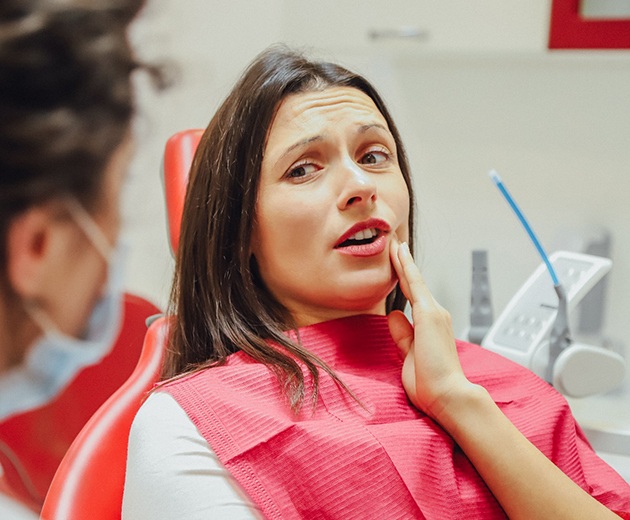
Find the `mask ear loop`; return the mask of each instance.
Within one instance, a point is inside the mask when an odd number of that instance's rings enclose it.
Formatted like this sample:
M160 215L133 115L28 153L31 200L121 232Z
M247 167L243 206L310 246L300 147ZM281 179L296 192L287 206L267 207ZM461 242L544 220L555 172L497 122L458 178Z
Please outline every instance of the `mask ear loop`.
M24 301L23 304L25 310L30 317L37 325L44 334L49 333L61 334L56 324L50 318L47 313L43 311L37 303L30 301Z
M65 198L66 205L75 221L93 245L108 263L113 255L113 248L108 239L102 230L94 220L94 219L77 199L71 196Z

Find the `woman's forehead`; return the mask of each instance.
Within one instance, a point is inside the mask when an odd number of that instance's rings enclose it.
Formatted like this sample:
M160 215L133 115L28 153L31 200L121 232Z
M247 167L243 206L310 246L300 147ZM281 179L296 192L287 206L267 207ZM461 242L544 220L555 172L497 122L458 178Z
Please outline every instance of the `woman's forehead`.
M314 117L345 110L355 112L357 116L374 117L384 119L382 115L371 98L361 90L351 87L332 87L321 90L308 91L289 95L280 103L273 124L280 124L289 120L309 120Z
M280 104L271 125L267 140L267 148L281 146L298 135L314 135L327 127L339 128L337 125L353 125L357 126L376 125L389 129L387 122L371 98L362 91L351 87L331 87L326 89L292 94L285 98Z

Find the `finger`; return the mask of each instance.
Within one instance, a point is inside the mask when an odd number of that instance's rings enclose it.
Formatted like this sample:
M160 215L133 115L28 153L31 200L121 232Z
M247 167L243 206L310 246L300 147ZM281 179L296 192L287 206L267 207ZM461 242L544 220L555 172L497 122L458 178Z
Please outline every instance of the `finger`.
M410 291L408 283L402 266L398 255L398 251L401 245L396 236L394 236L391 243L390 250L390 258L396 274L399 280L400 286L405 297L410 301Z
M391 336L394 341L400 350L403 357L407 354L413 345L414 335L414 331L413 327L409 322L405 315L400 311L396 310L391 312L388 316L388 323Z
M411 302L412 306L418 304L424 309L431 309L436 307L437 303L425 283L420 271L416 265L410 252L408 244L402 243L398 249L398 257L403 271L403 275L408 288L407 299Z

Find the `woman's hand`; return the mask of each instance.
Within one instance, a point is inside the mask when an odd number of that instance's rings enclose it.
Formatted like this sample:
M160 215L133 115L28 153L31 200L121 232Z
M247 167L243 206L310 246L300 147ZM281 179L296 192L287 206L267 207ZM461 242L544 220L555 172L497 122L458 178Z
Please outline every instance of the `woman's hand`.
M617 517L579 487L520 433L495 404L485 389L468 381L462 370L457 353L449 313L437 303L426 286L406 244L393 240L389 253L404 293L411 304L414 326L410 324L403 313L394 310L389 316L390 333L404 356L402 380L406 392L413 404L434 419L449 433L462 449L511 519L600 519Z
M474 386L465 378L457 353L450 314L435 300L425 284L405 242L401 244L394 238L390 251L391 260L399 279L402 290L411 305L414 326L412 326L402 312L394 311L388 316L390 332L404 357L402 376L403 385L409 398L415 406L439 422L442 415L453 400L464 395Z

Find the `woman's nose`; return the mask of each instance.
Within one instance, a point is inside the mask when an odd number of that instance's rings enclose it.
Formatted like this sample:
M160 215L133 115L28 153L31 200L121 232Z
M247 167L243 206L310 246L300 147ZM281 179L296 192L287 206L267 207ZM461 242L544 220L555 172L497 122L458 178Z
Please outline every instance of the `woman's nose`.
M341 188L338 200L338 207L342 210L355 206L375 203L377 196L377 189L374 176L360 167L361 166L353 162L350 164L344 164L342 168L341 183Z

